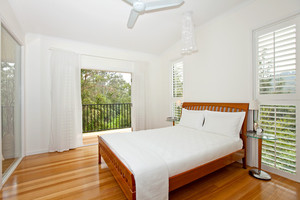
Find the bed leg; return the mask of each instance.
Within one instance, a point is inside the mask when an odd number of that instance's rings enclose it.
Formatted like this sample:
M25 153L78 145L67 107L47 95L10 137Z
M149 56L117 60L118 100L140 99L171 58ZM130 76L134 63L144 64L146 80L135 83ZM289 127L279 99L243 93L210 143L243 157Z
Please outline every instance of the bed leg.
M243 168L246 169L247 169L247 164L245 156L242 160L243 164Z
M100 136L98 136L98 164L101 164L101 158L100 145Z

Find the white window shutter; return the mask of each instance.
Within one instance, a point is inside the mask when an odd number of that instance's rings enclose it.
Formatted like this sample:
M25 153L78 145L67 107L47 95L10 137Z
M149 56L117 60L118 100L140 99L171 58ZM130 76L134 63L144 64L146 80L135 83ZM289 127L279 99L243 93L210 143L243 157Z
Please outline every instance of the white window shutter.
M180 119L181 113L181 106L176 105L176 103L179 99L182 103L183 99L183 87L184 81L183 72L184 64L182 60L176 60L172 65L172 73L171 71L172 78L171 82L172 80L171 103L171 113L172 117L176 117ZM178 124L178 121L176 121L175 124Z
M173 64L172 69L172 97L174 98L179 97L183 97L183 62L181 61Z
M262 154L262 163L269 166L276 168L280 170L294 174L296 173L296 106L292 105L260 105L260 125L264 130L264 134L275 136L278 140L263 141Z
M292 94L296 93L296 25L292 25L287 27L261 35L257 37L257 64L259 87L259 95L270 94Z
M259 119L259 124L264 130L264 134L276 136L276 140L263 141L262 152L262 167L266 170L294 180L300 181L299 164L299 132L299 111L300 105L299 81L299 62L299 43L300 39L298 30L300 25L300 15L295 15L254 31L254 57L256 88L256 99L260 102Z

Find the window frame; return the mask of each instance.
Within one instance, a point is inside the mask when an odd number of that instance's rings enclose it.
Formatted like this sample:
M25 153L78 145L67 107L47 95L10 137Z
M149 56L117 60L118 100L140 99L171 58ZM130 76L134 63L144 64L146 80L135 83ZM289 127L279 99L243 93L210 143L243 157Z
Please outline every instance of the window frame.
M299 66L300 60L300 56L296 56L296 93L290 94L259 94L258 70L256 65L258 60L257 49L258 46L257 39L259 35L263 35L270 32L295 24L296 24L296 55L299 54L300 50L300 14L290 18L280 21L274 24L269 25L253 31L253 60L254 74L255 92L254 92L256 99L263 100L270 100L274 99L279 100L292 100L290 99L296 100L296 99L300 100L300 93L299 88L297 91L297 87L300 87L300 79L299 72L300 74L300 69L297 69L298 64Z
M175 103L176 103L179 99L182 103L184 99L184 62L182 58L178 58L180 59L173 60L170 65L170 74L169 72L170 76L170 102L169 100L170 104L170 116L175 117L174 113L173 112L173 107ZM173 97L173 67L176 63L180 63L178 62L182 62L183 68L183 93L182 97Z
M300 61L300 56L298 56L300 51L300 13L292 16L272 24L263 27L255 30L252 33L252 50L253 64L252 62L253 70L253 93L254 99L258 100L260 105L295 105L296 107L296 153L296 170L296 174L293 174L262 164L262 169L271 172L298 182L300 181L300 126L297 126L300 122L300 74L300 69L299 65ZM289 26L295 24L296 26L296 87L296 93L290 94L259 94L259 89L258 72L257 63L258 59L257 50L258 44L257 40L258 36ZM257 143L255 143L255 154L255 158L257 155ZM257 167L257 159L255 159L255 163ZM260 117L259 113L258 120Z
M296 106L296 174L292 174L266 165L262 163L261 164L263 169L269 172L274 173L279 175L290 179L296 181L300 182L300 154L300 145L299 147L300 141L300 126L297 124L300 124L300 118L298 117L297 116L300 116L300 102L291 100L291 101L282 100L280 101L260 101L260 105L294 105ZM260 117L260 112L258 118L259 119ZM256 148L254 149L257 149L257 145Z

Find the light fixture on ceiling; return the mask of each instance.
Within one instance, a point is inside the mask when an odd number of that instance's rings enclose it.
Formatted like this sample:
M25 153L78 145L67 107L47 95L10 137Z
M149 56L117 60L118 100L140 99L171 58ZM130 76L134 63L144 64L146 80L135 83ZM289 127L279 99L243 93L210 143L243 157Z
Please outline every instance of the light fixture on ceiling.
M185 2L182 0L158 0L147 2L140 0L123 0L125 1L130 4L131 4L133 8L132 9L128 20L127 27L129 28L133 28L134 24L135 24L137 19L139 15L143 14L146 12L158 10L175 7L182 5Z
M196 39L195 38L194 26L192 18L192 13L190 10L189 12L185 12L183 15L182 28L182 46L181 53L185 55L192 54L192 53L197 51Z

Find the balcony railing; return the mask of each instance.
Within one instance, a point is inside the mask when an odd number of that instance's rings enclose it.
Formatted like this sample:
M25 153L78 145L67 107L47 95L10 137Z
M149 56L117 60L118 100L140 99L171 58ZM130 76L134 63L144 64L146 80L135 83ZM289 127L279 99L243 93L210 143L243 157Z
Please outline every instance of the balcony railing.
M116 129L130 128L131 126L131 103L118 103L114 104L87 104L83 105L82 109L82 115L83 131L84 133L91 132Z

